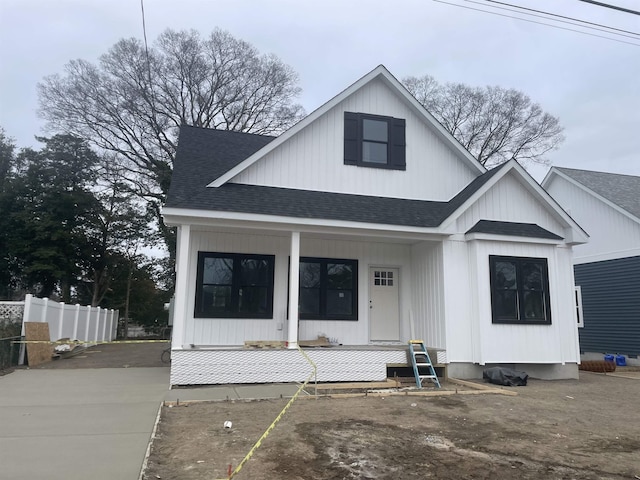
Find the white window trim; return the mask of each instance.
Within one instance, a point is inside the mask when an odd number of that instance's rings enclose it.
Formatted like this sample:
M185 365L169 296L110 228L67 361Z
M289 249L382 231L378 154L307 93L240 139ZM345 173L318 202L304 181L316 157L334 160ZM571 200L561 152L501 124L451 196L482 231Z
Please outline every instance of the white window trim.
M575 286L574 291L576 319L577 325L580 329L584 327L584 320L582 303L582 299L581 286Z

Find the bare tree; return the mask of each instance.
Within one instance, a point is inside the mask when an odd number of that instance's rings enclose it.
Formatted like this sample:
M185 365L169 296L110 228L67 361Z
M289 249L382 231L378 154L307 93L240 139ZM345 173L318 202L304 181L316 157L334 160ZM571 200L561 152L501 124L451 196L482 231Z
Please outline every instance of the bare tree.
M456 83L439 84L433 77L428 75L420 78L410 77L403 79L404 85L429 112L468 150L476 157L481 164L489 168L499 165L511 159L515 159L525 163L529 161L548 165L545 154L557 148L564 139L558 118L543 111L539 104L533 103L529 97L520 91L493 86L482 88Z
M74 60L66 64L66 74L46 76L39 85L40 115L45 119L50 130L71 133L88 140L101 149L115 153L125 169L130 189L150 201L150 208L157 212L168 190L175 152L178 126L187 125L264 134L279 133L297 122L304 114L302 107L294 102L300 91L297 73L273 55L261 55L256 48L224 31L216 30L204 39L195 31L180 31L166 30L148 51L142 42L134 38L120 40L95 64L82 60Z

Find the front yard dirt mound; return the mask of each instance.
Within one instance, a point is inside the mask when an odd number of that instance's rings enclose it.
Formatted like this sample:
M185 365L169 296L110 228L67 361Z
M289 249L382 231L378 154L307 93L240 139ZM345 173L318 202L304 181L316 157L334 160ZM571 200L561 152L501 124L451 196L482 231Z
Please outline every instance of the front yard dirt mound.
M293 479L341 480L348 479L587 479L631 479L640 474L640 415L637 400L640 396L640 380L581 372L580 381L529 381L529 386L517 388L518 396L486 395L461 395L438 397L389 396L340 399L303 399L296 401L235 478L256 480ZM286 399L269 401L201 403L164 407L144 479L228 479L229 464L234 469L286 404ZM224 421L232 421L232 429L224 429Z

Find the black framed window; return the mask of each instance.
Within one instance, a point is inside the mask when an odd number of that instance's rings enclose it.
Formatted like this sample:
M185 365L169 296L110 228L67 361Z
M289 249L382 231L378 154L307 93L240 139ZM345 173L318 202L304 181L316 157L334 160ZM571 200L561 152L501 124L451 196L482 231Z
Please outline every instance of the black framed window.
M360 113L344 112L344 163L350 165L401 170L406 170L406 161L405 120L392 117L373 115Z
M547 259L542 258L490 256L490 273L492 316L493 323L533 324L551 324L551 318Z
M206 318L273 318L274 255L233 254L227 253L198 252L198 268L196 290L195 317Z
M358 264L357 260L300 257L299 311L301 319L353 320L357 320L357 284Z

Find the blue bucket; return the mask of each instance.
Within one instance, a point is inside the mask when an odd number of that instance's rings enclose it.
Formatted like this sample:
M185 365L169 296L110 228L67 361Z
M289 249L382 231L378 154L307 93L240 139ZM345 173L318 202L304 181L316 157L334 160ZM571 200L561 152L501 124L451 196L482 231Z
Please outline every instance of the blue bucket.
M623 355L617 355L615 360L617 366L626 366L626 357Z
M604 357L604 360L610 362L614 362L615 360L615 359L614 355L610 354L606 354Z

